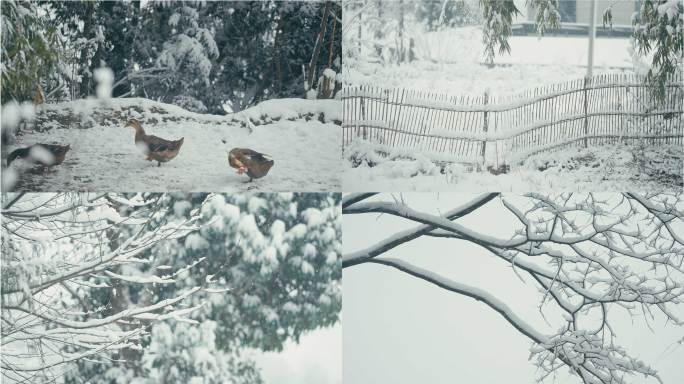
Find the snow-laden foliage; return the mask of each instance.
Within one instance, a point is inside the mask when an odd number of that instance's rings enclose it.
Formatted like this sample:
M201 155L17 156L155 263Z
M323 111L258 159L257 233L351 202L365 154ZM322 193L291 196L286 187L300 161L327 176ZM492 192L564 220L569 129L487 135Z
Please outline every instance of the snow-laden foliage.
M481 15L478 8L478 0L431 0L416 2L416 19L425 24L427 31L433 31L445 28L479 24L481 21Z
M261 383L261 379L252 363L242 363L233 356L217 348L215 337L217 325L215 321L207 320L198 325L182 323L161 323L152 329L150 343L142 363L147 374L143 377L137 377L132 380L133 384L175 383L217 384L230 383L238 384L243 383Z
M385 64L400 64L417 60L417 52L422 49L422 42L416 38L415 29L432 31L444 28L477 24L480 20L478 0L439 0L417 1L355 0L344 2L344 19L343 27L345 68L356 66L358 61L365 57L374 62L379 61Z
M197 211L197 230L183 237L160 242L140 255L147 262L123 267L118 273L131 277L117 290L121 292L120 305L139 307L147 302L167 299L196 286L203 288L183 301L185 307L195 309L184 314L180 321L172 318L145 316L150 334L142 337L139 349L127 349L118 356L119 361L104 362L78 361L68 375L68 382L78 383L81 377L89 377L92 383L132 382L139 383L194 382L213 383L261 383L258 369L250 359L242 355L243 349L280 350L287 340L297 340L306 332L338 322L341 305L341 237L339 196L326 194L178 194L143 195L145 199L154 199L165 212L165 216L151 217L147 224L152 230L166 221L185 221ZM103 292L89 296L92 307L106 305L112 299ZM158 276L174 283L140 284L149 276ZM121 215L133 215L139 208L132 206L120 206Z
M632 36L636 44L638 53L643 57L653 52L651 67L648 73L648 81L656 86L654 94L661 102L666 96L665 87L668 80L677 72L681 73L682 57L682 49L684 45L684 6L681 0L645 0L640 3L640 10L633 15L632 22L634 28ZM485 22L483 30L483 39L487 61L491 63L494 56L494 48L498 46L500 54L511 51L508 42L513 15L519 13L512 0L480 0ZM557 28L562 23L558 0L530 0L529 3L534 11L537 31L540 35L544 34L547 28ZM611 4L603 12L604 24L611 24Z
M70 100L92 96L96 93L95 71L102 67L109 67L114 73L112 97L137 96L167 102L195 99L207 108L210 113L224 114L223 104L229 104L235 113L264 100L279 97L304 97L302 68L310 65L322 24L327 26L327 32L321 41L319 55L314 57L313 68L316 78L326 69L341 72L341 12L339 3L330 2L330 11L323 23L324 2L236 1L207 2L203 1L120 1L46 2L34 0L25 2L3 1L3 63L2 84L3 99L29 100L33 98L38 84L42 84L48 99Z
M483 43L485 50L485 62L492 64L495 56L495 50L498 46L498 54L510 53L510 46L507 39L511 36L511 28L513 18L520 13L515 4L514 0L480 0L481 9L484 21L483 30ZM560 27L561 17L558 7L558 0L531 0L527 3L531 6L535 13L536 30L540 36L544 35L547 28L556 28Z
M175 94L180 94L195 89L201 89L211 84L211 75L213 64L212 60L219 56L219 51L214 38L215 28L200 27L200 15L197 9L181 3L168 20L173 37L163 44L163 48L157 60L157 65L171 71L177 80L173 82L174 87L171 91Z
M340 214L339 196L323 194L214 195L200 194L19 194L2 195L2 374L7 381L50 382L60 376L68 383L81 383L86 377L89 383L262 383L257 366L241 353L245 347L278 351L286 340L297 339L305 332L337 322L341 305Z
M345 2L344 49L345 65L356 66L356 61L368 56L372 62L378 60L386 64L411 62L417 58L418 52L424 49L425 42L421 41L420 35L425 32L477 24L482 25L485 62L492 63L496 54L502 54L510 52L509 38L512 32L512 23L515 16L521 14L514 0L467 0L419 1L358 0ZM561 20L557 0L530 0L529 4L535 12L538 33L542 36L547 28L557 28ZM416 29L422 33L415 33Z
M492 64L495 56L495 48L498 47L499 54L510 53L510 46L508 42L508 38L511 34L511 28L512 18L519 13L519 12L513 0L481 0L480 2L484 18L482 41L485 48L485 62Z
M14 100L22 101L27 100L32 100L38 87L42 81L53 75L58 65L63 48L60 41L59 31L40 15L38 7L34 2L9 0L2 2L1 9L0 23L2 27L1 72L2 96L3 102Z
M651 67L648 72L648 78L656 87L656 95L662 100L666 94L665 88L668 80L673 74L681 73L683 61L682 59L684 43L684 4L678 0L646 0L641 3L639 11L634 14L633 21L634 28L633 36L639 55L645 56L653 51Z
M282 348L283 342L290 338L298 339L301 334L312 326L328 325L336 322L340 305L340 263L338 256L341 249L339 207L332 196L311 194L229 195L217 194L209 197L202 211L201 223L206 223L199 231L186 239L183 247L173 246L173 250L161 247L152 250L165 258L167 264L182 264L201 255L209 258L197 268L198 274L189 276L190 281L215 281L218 288L230 288L226 295L210 295L211 308L205 315L220 322L219 343L230 344L238 340L243 344L270 350ZM184 211L185 200L172 202L179 213ZM257 329L250 325L255 322L263 326ZM198 198L192 195L190 202Z
M559 0L531 0L530 3L535 10L535 16L536 28L539 35L543 35L548 27L552 29L560 27L561 18L561 14L559 10Z
M389 266L446 290L476 299L502 315L516 330L532 340L531 359L538 369L539 381L552 380L557 369L566 369L584 384L627 383L627 377L637 375L658 379L657 371L635 357L634 352L621 348L613 323L624 317L643 317L648 323L662 319L677 326L684 325L679 315L684 292L684 194L568 194L545 195L533 192L522 196L491 193L467 199L461 205L438 215L413 209L401 198L377 198L374 193L358 193L345 196L342 203L344 214L388 214L416 222L416 226L397 233L370 246L343 256L343 267L372 263ZM481 247L508 265L521 281L534 284L538 288L539 314L547 324L559 326L555 332L546 333L516 313L504 302L486 290L466 285L398 259L391 258L392 249L421 237L437 237ZM469 215L477 215L485 206L498 208L501 215L509 215L518 222L507 237L494 236L459 219Z
M565 366L577 373L585 383L603 384L608 383L625 383L624 379L629 376L638 375L646 377L658 378L657 371L636 358L630 357L626 351L618 346L606 346L603 336L591 331L561 329L558 334L541 344L534 345L531 349L531 357L542 372L541 378L552 376L555 371ZM582 368L591 366L591 370Z
M356 61L363 56L369 56L385 65L402 63L411 61L415 58L412 49L413 44L409 37L407 32L415 26L414 13L419 3L408 1L397 1L365 0L345 2L344 24L345 54L345 68L356 65Z
M180 95L173 98L172 104L180 107L186 110L197 113L206 113L208 110L206 106L199 100L191 96Z
M134 307L129 306L126 295L128 284L153 285L160 281L173 283L175 270L168 270L162 276L134 273L138 269L132 266L148 263L142 256L144 252L162 241L183 237L198 229L194 223L199 217L199 208L179 220L165 220L164 208L155 201L135 196L130 199L114 194L18 194L2 195L2 281L0 287L2 310L2 375L11 382L22 381L38 382L35 376L50 381L62 375L67 364L78 361L111 357L132 349L139 349L148 324L163 319L182 319L197 308L187 307L183 301L201 288L185 286L163 299L147 300ZM151 230L147 225L150 219L160 220L160 224ZM122 214L121 207L135 207L134 211ZM107 299L97 303L90 299L99 296Z

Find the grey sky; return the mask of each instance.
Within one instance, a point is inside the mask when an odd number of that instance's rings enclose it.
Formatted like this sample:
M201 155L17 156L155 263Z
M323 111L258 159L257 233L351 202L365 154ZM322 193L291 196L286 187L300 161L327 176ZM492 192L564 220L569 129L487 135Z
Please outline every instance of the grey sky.
M345 269L343 273L343 309L344 313L343 372L345 384L388 383L534 383L535 367L528 361L530 342L498 314L479 302L444 290L385 266L361 265ZM522 283L508 265L478 247L461 241L422 238L391 250L386 256L397 257L461 282L485 289L495 294L527 321L548 334L559 327L560 316L551 311L544 312L553 326L547 326L539 314L536 287L530 282ZM684 337L684 329L664 324L662 316L651 322L656 333L650 332L641 318L630 318L616 308L611 313L618 337L617 342L630 352L658 370L665 384L684 382L684 372L679 365L684 359L684 345L671 345ZM385 215L344 215L343 230L345 253L367 246L399 230L412 227L417 224ZM494 236L504 236L514 223L511 217L502 216L498 200L494 200L477 215L459 221ZM432 213L443 212L464 202L468 198L461 195L427 193L423 194L403 194L404 199L415 209L428 209ZM556 378L555 383L578 383L563 371ZM634 377L633 383L646 383L642 377Z
M316 330L305 335L301 338L299 344L289 341L282 352L255 353L254 357L257 363L261 368L265 384L342 384L342 326L338 322L334 327Z

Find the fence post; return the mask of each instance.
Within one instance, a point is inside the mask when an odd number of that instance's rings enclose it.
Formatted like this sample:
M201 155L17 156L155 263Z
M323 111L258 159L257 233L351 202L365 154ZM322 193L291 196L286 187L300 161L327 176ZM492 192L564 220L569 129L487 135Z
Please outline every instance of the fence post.
M366 115L365 100L365 96L368 91L367 90L365 94L363 91L363 87L361 87L362 92L362 97L360 97L360 105L361 119L363 123L363 128L362 132L363 140L367 140L368 138L368 128L366 124Z
M584 81L584 117L584 147L587 148L588 146L588 87L590 79L589 76L585 76Z
M487 141L486 136L488 129L488 118L489 118L488 114L487 107L489 100L489 89L485 90L484 99L484 112L483 127L483 131L485 135L485 139L482 142L482 153L483 163L486 167L486 147Z

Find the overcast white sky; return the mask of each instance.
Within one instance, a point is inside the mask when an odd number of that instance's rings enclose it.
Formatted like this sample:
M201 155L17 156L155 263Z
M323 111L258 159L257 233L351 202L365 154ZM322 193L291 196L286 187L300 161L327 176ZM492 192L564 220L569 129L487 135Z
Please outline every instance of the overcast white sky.
M254 355L256 361L262 369L262 375L266 384L342 384L342 328L339 322L335 327L318 330L305 335L300 339L300 343L288 342L284 350L280 353L258 353Z
M502 383L535 383L535 367L528 361L530 342L497 313L475 300L449 292L385 266L375 265L360 265L343 270L343 305L344 317L343 354L344 384L401 383L458 383L479 384ZM531 282L523 283L512 273L510 266L477 247L464 242L444 239L420 239L391 250L386 256L398 257L456 280L488 290L497 295L527 321L545 332L551 332L561 319L550 312L549 321L557 323L549 328L539 315L536 288ZM654 328L656 333L649 331L641 318L629 319L616 309L611 316L621 316L626 320L614 322L619 343L634 355L641 358L659 371L665 384L684 383L684 370L680 367L684 357L684 345L672 346L673 342L684 338L684 328L665 326L662 318L656 318ZM385 215L366 215L343 216L344 253L363 248L399 230L413 227L417 224ZM502 216L499 203L496 199L477 215L459 220L491 235L504 236L514 223L510 217ZM413 208L426 209L433 213L443 212L464 202L464 195L426 193L402 195ZM557 376L555 382L572 384L579 382L564 373ZM648 383L641 377L635 377L633 383Z

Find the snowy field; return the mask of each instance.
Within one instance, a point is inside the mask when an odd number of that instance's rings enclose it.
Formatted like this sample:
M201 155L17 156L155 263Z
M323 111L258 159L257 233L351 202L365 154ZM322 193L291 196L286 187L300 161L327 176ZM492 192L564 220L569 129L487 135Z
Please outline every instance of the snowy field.
M518 164L511 163L506 173L494 174L485 169L457 164L446 165L437 155L408 149L389 148L379 145L356 142L345 148L343 181L344 191L488 191L527 191L531 189L581 191L651 189L681 189L684 154L680 145L674 144L663 147L613 145L584 148L573 147L537 154ZM484 65L482 33L480 27L462 27L427 33L416 28L407 33L414 39L416 60L410 63L396 64L388 63L367 52L345 68L345 80L348 85L371 85L385 89L401 88L458 95L481 96L487 91L495 97L517 95L536 87L549 86L583 78L586 74L588 40L584 37L526 36L510 36L511 54L496 55L493 66ZM642 74L649 59L635 57L631 41L627 38L596 38L594 74Z
M343 184L346 191L453 191L470 192L479 191L526 192L530 189L548 191L581 191L672 190L681 190L684 185L682 181L684 150L681 145L657 147L614 145L587 148L571 147L553 152L547 152L531 156L521 164L511 164L508 172L496 175L483 169L477 170L474 166L457 164L441 165L424 155L395 151L388 156L379 154L370 144L355 142L345 152L345 164L343 174Z
M561 37L545 36L540 39L532 36L510 36L511 54L497 55L494 60L495 65L491 67L484 65L481 28L476 27L463 27L443 31L415 34L417 61L405 64L384 64L363 59L355 65L345 67L345 81L352 85L370 84L385 88L399 87L444 92L456 95L482 95L488 88L492 94L501 95L515 94L531 88L583 78L586 73L587 38L581 37ZM629 38L596 38L594 74L632 72L634 67Z
M291 99L269 100L237 114L225 116L195 114L172 105L154 102L146 99L112 99L108 101L87 100L39 106L35 109L36 129L18 132L15 143L4 149L3 160L12 149L38 143L71 144L71 150L62 164L44 172L28 168L28 164L20 160L13 162L3 177L3 189L16 180L15 189L37 191L83 190L94 191L244 191L248 190L269 191L339 191L341 102L334 100L317 100ZM137 118L148 135L154 135L171 140L186 138L179 154L176 158L158 168L156 162L146 161L144 156L134 144L134 128L124 126L129 118ZM270 155L276 162L267 176L249 183L246 175L238 175L228 164L226 152L235 147L246 147Z

